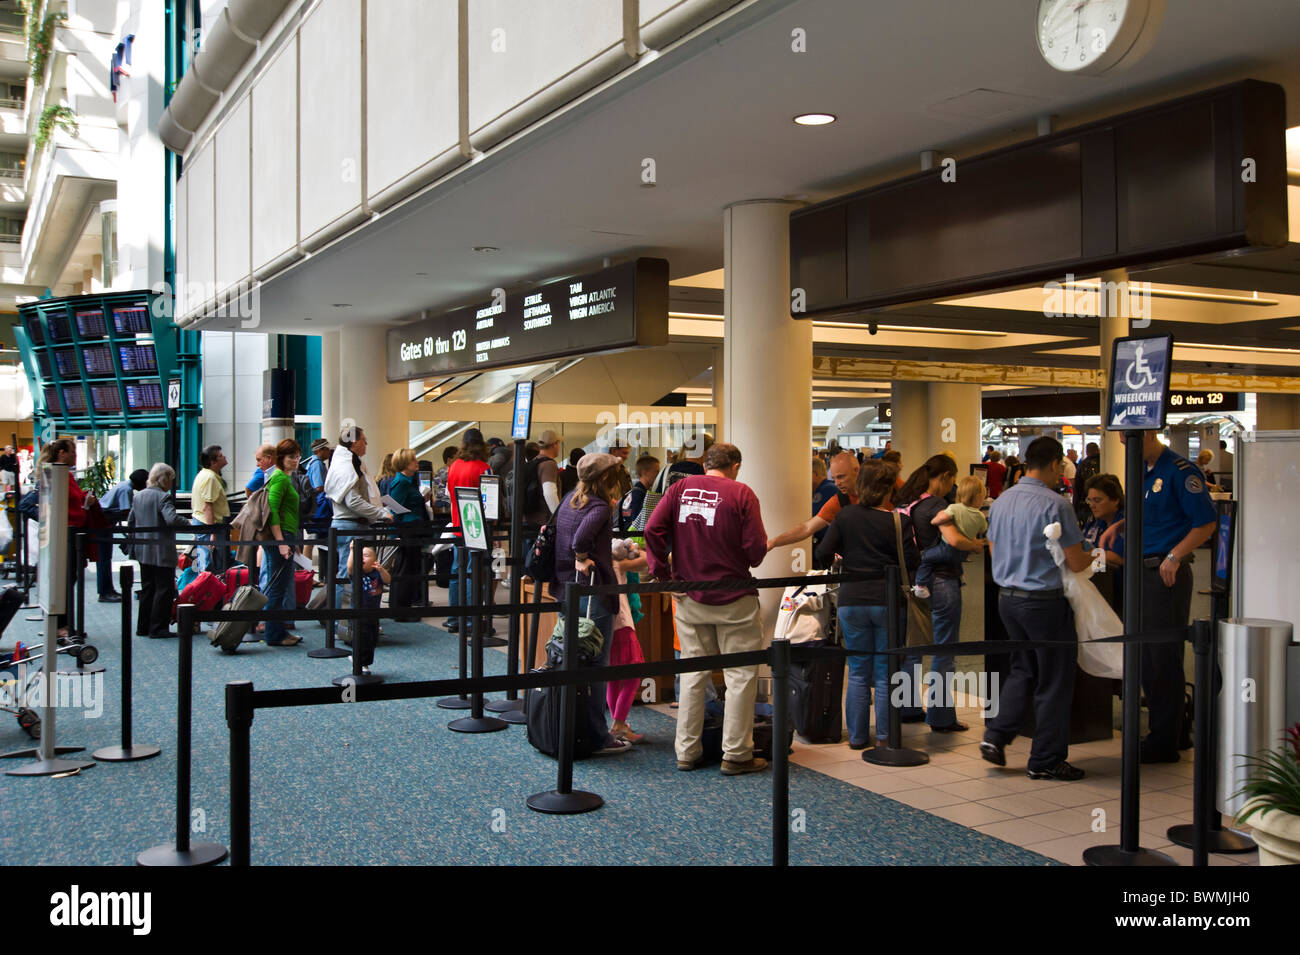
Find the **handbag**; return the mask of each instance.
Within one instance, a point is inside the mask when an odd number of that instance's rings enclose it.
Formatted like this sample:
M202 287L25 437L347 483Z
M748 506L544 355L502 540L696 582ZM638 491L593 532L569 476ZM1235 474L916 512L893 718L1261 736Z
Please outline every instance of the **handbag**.
M904 550L900 515L896 510L893 514L896 537L897 552L904 596L907 602L907 621L906 646L919 646L933 643L933 623L928 600L923 600L912 593L904 556Z
M671 469L666 467L661 470L646 493L642 507L629 529L631 532L643 533L646 527L654 509L662 498L665 492L668 475Z

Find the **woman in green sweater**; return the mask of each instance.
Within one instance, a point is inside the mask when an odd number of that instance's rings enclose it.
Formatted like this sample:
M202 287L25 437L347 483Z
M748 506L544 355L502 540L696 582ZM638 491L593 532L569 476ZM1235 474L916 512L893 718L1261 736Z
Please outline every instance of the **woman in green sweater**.
M277 547L267 549L263 558L271 560L265 610L295 610L294 568L295 541L299 527L299 495L290 477L298 467L301 456L301 448L293 439L284 439L276 447L276 470L266 483L269 510L268 525L274 538L282 543ZM270 646L292 646L301 642L301 638L288 633L282 621L268 621L265 626L265 643Z

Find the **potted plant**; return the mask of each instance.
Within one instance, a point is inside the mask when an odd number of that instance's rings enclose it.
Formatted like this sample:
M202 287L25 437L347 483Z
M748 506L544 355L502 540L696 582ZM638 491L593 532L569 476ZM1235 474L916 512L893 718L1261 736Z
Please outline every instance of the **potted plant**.
M1300 722L1285 731L1282 746L1245 757L1249 778L1236 795L1249 798L1237 816L1238 821L1252 825L1254 838L1259 847L1261 865L1300 865Z

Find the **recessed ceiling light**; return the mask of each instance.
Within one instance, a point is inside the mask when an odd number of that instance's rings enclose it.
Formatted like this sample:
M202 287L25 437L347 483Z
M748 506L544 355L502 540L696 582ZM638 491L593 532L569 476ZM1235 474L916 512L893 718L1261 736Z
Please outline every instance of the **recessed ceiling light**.
M334 303L331 307L338 308L350 308L353 306L349 303Z
M831 124L837 120L836 115L825 113L806 113L794 117L794 122L799 125L808 126L818 126Z
M485 246L474 246L471 250L477 253L495 253L500 251L499 247Z

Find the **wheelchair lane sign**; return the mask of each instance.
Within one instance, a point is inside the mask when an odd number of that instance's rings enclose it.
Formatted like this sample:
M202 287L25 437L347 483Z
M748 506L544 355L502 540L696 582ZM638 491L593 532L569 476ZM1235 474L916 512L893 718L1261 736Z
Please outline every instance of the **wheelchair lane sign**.
M1172 335L1142 338L1124 338L1116 340L1112 355L1107 422L1107 430L1156 430L1164 427L1172 374Z

